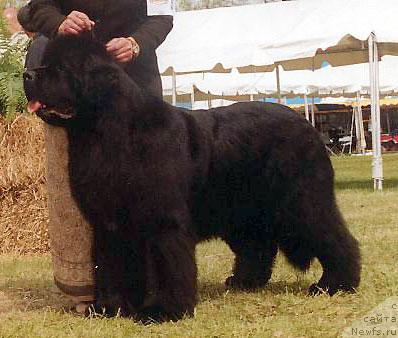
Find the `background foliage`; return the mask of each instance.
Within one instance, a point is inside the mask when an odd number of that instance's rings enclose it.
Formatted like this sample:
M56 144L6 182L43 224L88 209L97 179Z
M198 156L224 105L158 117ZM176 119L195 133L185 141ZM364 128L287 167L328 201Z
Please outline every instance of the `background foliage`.
M4 19L3 12L4 6L9 4L4 2L0 3L1 8L0 23L0 114L8 120L11 120L17 113L24 112L26 105L26 100L23 89L22 79L24 68L23 64L27 46L27 44L25 43L16 42L10 35L10 33L7 28L6 20Z

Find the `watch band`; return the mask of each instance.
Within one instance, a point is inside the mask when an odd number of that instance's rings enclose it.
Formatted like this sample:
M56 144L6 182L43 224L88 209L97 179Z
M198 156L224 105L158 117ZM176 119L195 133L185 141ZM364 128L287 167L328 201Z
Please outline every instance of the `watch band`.
M139 55L140 51L140 47L139 45L133 37L130 36L126 38L131 42L132 49L133 55L134 53L134 58L135 58Z

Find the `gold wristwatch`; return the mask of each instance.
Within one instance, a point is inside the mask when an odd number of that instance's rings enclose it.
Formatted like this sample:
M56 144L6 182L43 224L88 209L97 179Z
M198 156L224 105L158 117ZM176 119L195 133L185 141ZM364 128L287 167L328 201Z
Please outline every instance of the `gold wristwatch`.
M130 36L126 38L131 42L131 43L133 55L133 58L135 58L139 55L140 51L140 47L139 45L133 37Z

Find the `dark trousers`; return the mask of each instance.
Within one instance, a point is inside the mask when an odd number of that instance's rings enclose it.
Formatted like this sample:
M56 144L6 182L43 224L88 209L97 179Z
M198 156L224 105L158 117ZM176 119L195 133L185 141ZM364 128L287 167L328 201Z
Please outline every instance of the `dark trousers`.
M37 68L42 65L42 60L45 49L48 43L49 39L43 35L37 34L33 39L28 49L25 61L25 67L27 71ZM23 83L25 94L28 100L32 99L32 95L34 92L34 88L32 88L32 81L25 81L25 79Z

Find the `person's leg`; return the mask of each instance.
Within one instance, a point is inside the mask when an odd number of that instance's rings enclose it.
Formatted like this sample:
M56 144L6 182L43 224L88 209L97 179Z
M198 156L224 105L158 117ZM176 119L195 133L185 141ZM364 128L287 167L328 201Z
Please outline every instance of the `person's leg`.
M39 67L42 65L42 60L45 49L49 41L49 39L43 35L37 35L32 41L29 47L26 55L25 64L25 70L29 71ZM28 100L32 99L35 90L32 86L32 81L25 81L23 82L25 94Z

